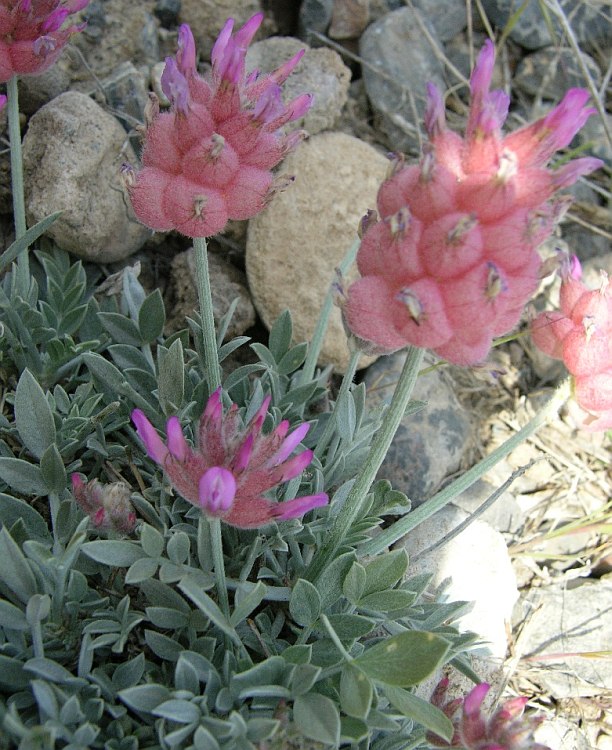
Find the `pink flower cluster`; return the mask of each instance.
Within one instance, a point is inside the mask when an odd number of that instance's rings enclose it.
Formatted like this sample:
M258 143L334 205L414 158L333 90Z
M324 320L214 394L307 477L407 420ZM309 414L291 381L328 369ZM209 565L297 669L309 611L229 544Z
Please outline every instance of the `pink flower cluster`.
M68 17L86 7L90 0L0 0L0 82L6 82L15 75L28 74L40 74L54 64L72 34L81 30L83 25L64 25Z
M436 735L428 734L427 739L435 747L456 747L465 750L550 750L547 746L534 742L533 733L542 721L540 717L524 717L524 709L528 699L523 697L519 697L505 701L490 717L484 714L481 707L490 687L486 682L476 685L465 698L445 701L449 682L445 677L435 689L431 701L434 705L442 710L453 723L455 730L450 744Z
M301 497L280 503L273 502L264 494L279 484L298 476L312 462L312 450L304 450L290 458L292 453L308 432L309 425L303 423L288 435L289 422L284 420L270 433L264 436L262 429L271 399L266 397L262 405L248 425L244 428L235 403L224 415L220 387L212 394L200 419L196 450L187 443L177 417L171 417L167 423L167 443L164 443L143 412L137 409L132 412L132 419L149 456L161 466L175 488L184 498L210 515L238 528L256 528L275 521L297 518L314 508L327 504L329 500L325 493Z
M430 83L425 121L429 142L420 166L406 166L400 158L395 161L389 178L380 186L377 202L382 221L368 225L356 259L362 277L349 288L343 314L350 329L357 337L372 344L373 351L394 351L409 344L434 350L441 357L462 366L481 362L487 357L493 338L511 330L518 323L524 306L537 287L540 263L537 247L550 234L565 206L564 200L551 200L558 189L571 185L579 176L600 167L599 159L581 158L552 171L545 166L556 150L566 147L594 110L585 107L589 92L573 88L547 116L504 137L500 129L508 113L509 99L503 91L489 91L495 57L493 44L488 40L480 54L471 78L471 105L464 138L446 127L441 93Z
M136 524L136 517L130 499L130 492L128 486L122 482L103 484L96 480L85 483L79 474L75 473L70 476L75 499L81 508L90 518L93 524L98 530L119 532L125 534L131 533L134 529Z
M212 50L212 74L205 80L196 71L195 41L188 25L179 28L179 47L176 58L167 58L162 80L162 89L171 103L170 113L155 111L147 127L142 158L143 168L137 175L127 174L128 190L136 216L144 224L157 231L176 230L189 237L207 237L221 232L229 219L249 219L262 210L275 192L271 170L304 135L299 131L285 137L278 132L285 123L301 118L311 106L311 95L301 95L285 106L281 99L281 86L303 56L303 50L271 74L260 77L257 71L247 76L245 72L246 49L261 23L264 14L258 13L232 36L233 19L225 24Z
M576 257L562 269L562 281L559 304L560 310L540 313L531 324L532 339L536 346L551 357L562 360L572 376L574 396L579 408L580 427L588 431L606 430L612 428L612 296L609 289L607 276L602 273L601 287L596 290L589 290L581 280L581 269Z

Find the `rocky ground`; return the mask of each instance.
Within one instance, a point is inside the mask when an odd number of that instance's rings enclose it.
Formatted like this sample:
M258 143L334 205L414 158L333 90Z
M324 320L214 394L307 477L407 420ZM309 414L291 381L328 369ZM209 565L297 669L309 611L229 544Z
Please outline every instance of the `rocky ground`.
M301 124L312 135L283 164L280 172L295 175L295 184L249 225L237 224L212 243L211 271L218 316L235 297L239 302L229 334L259 337L284 308L291 309L298 339L310 335L322 299L366 209L374 206L377 188L387 169L387 151L418 155L425 83L432 80L448 93L449 120L459 127L466 110L466 82L475 53L488 34L495 36L499 49L496 85L512 93L511 127L540 115L571 86L587 86L595 94L599 109L573 145L606 160L606 168L574 188L575 202L552 245L566 243L594 280L599 267L612 273L609 179L612 162L610 4L604 0L529 2L518 20L511 15L521 3L495 0L263 0L266 17L261 37L249 53L249 65L267 71L307 44L307 54L287 85L287 97L313 90L316 103ZM551 718L539 739L557 750L612 749L612 651L612 586L610 438L577 433L570 409L518 450L470 492L411 535L406 544L414 561L412 571L434 570L436 585L448 585L448 598L475 600L475 609L463 622L486 639L480 669L502 691L525 694ZM186 240L177 236L153 236L133 220L119 180L121 163L137 163L138 132L150 88L161 94L159 82L164 56L175 51L177 23L190 23L203 61L207 59L214 39L228 15L242 22L260 9L259 0L93 0L84 13L89 24L56 66L40 77L21 80L27 210L32 223L59 209L66 209L49 234L59 246L102 269L109 293L122 266L138 264L145 284L162 288L169 306L168 329L179 329L196 305L192 257ZM402 425L382 473L420 505L450 478L492 450L526 421L562 375L556 365L535 352L526 336L497 348L490 366L468 371L443 366L420 379L416 397L429 401L429 408ZM401 355L384 358L362 371L373 403L384 402L401 366ZM349 355L338 315L325 342L323 360L341 374ZM11 236L8 153L0 152L0 239L8 246ZM515 472L519 476L484 513L478 507ZM549 280L534 303L541 310L553 289ZM455 530L469 518L474 520L458 535Z

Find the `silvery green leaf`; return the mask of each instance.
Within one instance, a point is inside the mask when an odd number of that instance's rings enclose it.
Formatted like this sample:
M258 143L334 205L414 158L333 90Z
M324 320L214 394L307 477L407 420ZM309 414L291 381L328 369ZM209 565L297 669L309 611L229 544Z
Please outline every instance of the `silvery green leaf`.
M44 392L30 371L25 368L20 377L15 392L15 424L24 445L36 458L40 459L47 448L56 441L56 430L52 412Z
M195 578L190 575L181 579L178 585L179 589L198 607L209 620L218 627L238 645L242 644L236 632L230 623L214 601L208 596Z
M289 310L284 310L278 317L274 323L270 331L268 345L270 351L276 362L279 363L288 351L291 344L293 334L293 330L291 314Z
M392 590L375 592L366 596L359 600L357 604L358 608L387 613L403 609L410 606L414 601L414 595L410 592L394 589Z
M191 546L190 538L185 532L179 531L175 531L167 542L167 553L170 560L176 564L186 564L188 560Z
M44 218L31 227L20 237L13 242L2 254L0 258L0 272L2 271L16 259L20 253L24 251L49 228L52 223L61 215L62 211L58 211Z
M192 610L183 597L171 587L160 581L155 579L143 581L140 585L141 590L146 598L149 605L154 606L166 607L178 610L185 614L189 615Z
M152 366L150 360L135 346L122 344L109 345L108 350L115 364L122 370L129 369L140 369L146 372L152 372Z
M342 595L342 583L355 559L355 553L351 551L342 554L331 562L322 572L317 583L317 588L321 597L321 606L323 613L336 602Z
M138 327L134 321L119 313L109 312L100 312L98 315L99 320L104 329L113 339L117 343L135 346L139 346L141 342L140 332Z
M199 726L196 730L193 736L193 742L194 750L220 750L220 746L214 736L203 726Z
M282 684L284 675L288 672L290 668L285 660L280 656L272 656L250 668L233 676L230 683L230 690L233 696L241 695L246 689L264 685L268 686Z
M24 556L21 550L4 526L0 531L0 579L8 588L23 604L27 604L30 598L38 593L38 586L30 565Z
M318 591L313 584L304 579L299 579L295 585L292 592L289 604L289 610L292 617L298 624L307 627L312 625L318 618L321 612L321 598Z
M166 319L164 303L159 289L156 289L144 299L138 313L138 326L143 342L150 344L155 342L162 334Z
M24 631L29 629L29 625L22 610L17 607L6 600L0 599L0 627L13 630Z
M27 495L46 495L46 486L42 478L39 467L21 459L4 456L0 458L0 478L5 482L15 491Z
M309 644L297 644L284 649L281 656L288 662L294 664L304 664L309 663L312 655L312 646Z
M250 615L261 603L266 595L267 588L260 580L247 594L243 594L240 589L237 590L234 600L234 609L231 615L230 620L231 625L235 627Z
M370 733L370 729L366 723L362 720L351 716L341 716L341 743L349 742L353 744L360 743L368 737Z
M219 362L223 362L227 357L237 349L250 341L250 337L246 336L238 336L220 347L218 352Z
M77 728L72 739L72 744L78 747L88 748L92 745L100 733L100 729L89 723L86 723Z
M372 702L373 692L373 685L365 674L351 665L347 663L342 670L340 680L340 705L343 711L350 716L361 719L365 719L369 713Z
M254 374L264 369L264 366L260 364L248 364L237 368L230 373L225 379L223 385L225 390L229 391L240 383Z
M396 687L386 686L383 691L390 703L404 715L446 740L450 743L454 730L453 725L449 718L438 708L406 690Z
M154 576L157 570L159 564L157 560L148 557L144 557L137 560L131 565L126 573L125 580L125 584L133 584L140 583Z
M145 555L140 545L132 542L120 540L98 540L84 543L81 550L89 557L97 562L113 567L128 567Z
M281 359L277 366L277 371L279 375L288 375L298 369L305 361L308 349L308 344L305 341L291 348Z
M157 684L149 684L128 688L118 693L118 697L130 708L136 711L147 713L151 713L159 705L170 698L170 691L164 686Z
M34 628L34 626L47 618L50 612L51 602L49 595L34 594L29 600L26 607L26 618L30 626Z
M247 721L247 737L250 742L262 743L269 739L271 739L278 730L280 725L280 721L275 719L261 718L252 718Z
M92 352L88 352L83 355L83 360L90 371L101 385L107 389L116 393L122 393L125 383L125 377L119 369L99 354Z
M366 583L362 596L366 596L374 592L389 589L402 578L408 567L408 556L404 548L379 555L367 565L365 569L366 575Z
M183 347L180 339L176 339L168 350L162 346L158 346L158 397L162 410L168 415L182 406L185 388L185 369Z
M175 630L184 627L188 624L189 618L185 613L164 607L145 607L145 613L152 624L161 629L168 630Z
M305 664L296 664L291 676L290 685L292 696L302 695L309 692L317 681L321 673L321 668L313 665L304 663Z
M145 660L144 653L140 653L133 659L123 662L115 669L112 675L112 682L116 691L120 691L131 687L137 684L141 679L144 673L145 665Z
M79 681L82 685L82 680L78 680L73 674L64 667L55 661L44 657L34 657L25 662L24 669L29 672L50 682L67 685Z
M9 691L15 692L28 686L31 678L24 670L22 662L14 658L0 654L0 687L6 688Z
M342 590L345 597L354 605L362 596L366 585L366 570L361 564L355 561L350 568L342 584Z
M267 347L262 344L257 342L252 342L250 347L257 355L262 363L273 369L276 365L276 361L273 355Z
M330 614L328 617L329 622L340 640L344 642L358 639L370 633L376 626L376 622L372 619L357 614L342 613L338 614Z
M40 467L42 479L46 485L48 493L61 493L66 487L67 480L65 466L56 444L52 443L44 452L40 460Z
M163 553L165 544L163 535L153 527L147 524L143 524L141 528L140 544L145 554L152 558L159 558Z
M360 656L353 660L353 664L374 680L390 685L404 687L417 684L422 681L442 663L450 647L450 643L445 639L431 633L418 631L406 631L382 641L369 648Z
M22 519L28 533L28 538L37 540L43 542L49 542L51 538L46 521L42 517L30 504L6 494L0 493L0 523L10 529L18 519Z
M309 693L295 699L293 711L294 722L301 733L310 739L337 747L340 739L340 718L337 706L330 698L316 693Z
M72 695L62 706L60 710L59 719L64 725L71 724L83 724L86 718L85 715L81 709L78 697L76 695Z
M174 699L170 699L156 706L152 711L153 715L183 724L189 724L199 722L201 715L200 709L194 704L186 700Z
M337 422L338 427L338 431L344 441L349 442L352 440L356 426L356 417L355 406L352 394L348 391L341 395L334 408L334 416Z
M43 720L52 719L59 720L59 706L57 698L51 686L43 680L32 680L31 685L31 689L37 704L39 712L42 716Z

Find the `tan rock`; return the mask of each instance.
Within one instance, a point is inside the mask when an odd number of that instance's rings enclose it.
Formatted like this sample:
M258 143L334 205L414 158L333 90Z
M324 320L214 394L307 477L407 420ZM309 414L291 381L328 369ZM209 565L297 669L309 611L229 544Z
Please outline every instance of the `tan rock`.
M261 10L259 0L181 0L180 22L189 24L196 41L197 52L201 61L208 62L210 58L210 53L218 35L228 18L234 18L234 31L239 28L256 13ZM258 35L259 39L262 34L261 29Z
M386 173L387 160L371 146L346 134L333 132L320 134L303 143L283 163L282 172L295 175L295 183L273 200L270 206L249 223L246 261L247 275L254 302L263 321L269 328L283 310L289 309L293 315L295 340L302 341L309 339L315 327L321 306L338 265L357 236L358 223L367 210L375 207L377 190ZM339 309L334 308L319 364L332 364L337 371L343 372L348 362L349 354ZM362 358L362 367L372 361ZM356 268L351 278L357 277Z

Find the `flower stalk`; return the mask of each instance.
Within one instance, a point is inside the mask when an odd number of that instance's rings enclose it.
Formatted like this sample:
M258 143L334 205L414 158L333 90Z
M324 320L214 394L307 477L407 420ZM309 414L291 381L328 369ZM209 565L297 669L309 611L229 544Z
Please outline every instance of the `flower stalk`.
M14 75L7 81L7 111L10 146L11 173L15 238L19 239L26 233L26 226L23 171L21 135L19 116L18 89L18 76ZM27 250L19 254L17 262L17 272L16 276L17 286L25 294L30 285L29 258Z
M200 310L205 374L209 387L209 394L214 391L221 385L218 357L218 352L215 329L212 297L210 283L207 244L206 237L196 237L193 242L196 271L196 282Z

